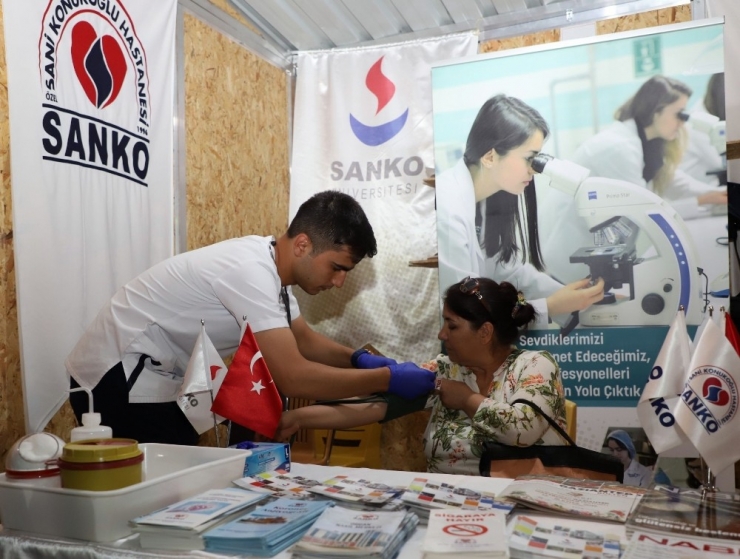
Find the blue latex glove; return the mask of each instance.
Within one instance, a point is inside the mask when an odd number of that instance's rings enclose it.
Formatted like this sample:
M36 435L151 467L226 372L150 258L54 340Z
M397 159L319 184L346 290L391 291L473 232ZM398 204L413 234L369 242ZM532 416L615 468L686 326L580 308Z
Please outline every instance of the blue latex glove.
M354 353L351 360L354 367L362 369L373 369L383 367L388 367L397 363L395 360L387 357L373 354L366 350L362 349Z
M434 391L436 375L432 372L421 368L415 364L410 362L406 362L389 366L391 374L388 391L401 397L407 399L412 399Z

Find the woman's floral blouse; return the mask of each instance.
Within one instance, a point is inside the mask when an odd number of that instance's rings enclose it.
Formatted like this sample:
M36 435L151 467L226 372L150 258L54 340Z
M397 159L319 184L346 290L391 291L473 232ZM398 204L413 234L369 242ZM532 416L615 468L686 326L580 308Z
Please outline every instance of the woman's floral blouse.
M428 471L457 474L479 474L478 466L483 442L489 440L515 446L530 446L534 444L559 445L567 444L559 434L550 428L549 424L524 403L511 406L508 402L525 399L533 402L565 429L565 402L558 364L548 352L515 349L494 374L493 380L472 420L464 411L446 409L437 395L430 396L425 407L433 409L424 437ZM447 356L441 354L435 359L421 366L436 372L438 377L463 382L475 392L479 392L475 374L467 368L451 362Z

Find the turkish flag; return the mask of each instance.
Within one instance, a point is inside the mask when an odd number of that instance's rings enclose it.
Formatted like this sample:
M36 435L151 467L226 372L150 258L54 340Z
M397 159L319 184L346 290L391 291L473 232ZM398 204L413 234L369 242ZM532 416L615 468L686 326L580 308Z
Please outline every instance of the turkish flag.
M738 354L740 354L740 335L737 330L729 313L725 312L724 314L725 328L725 335L735 349Z
M267 437L273 438L282 412L282 401L249 325L247 323L242 339L211 408L213 412Z

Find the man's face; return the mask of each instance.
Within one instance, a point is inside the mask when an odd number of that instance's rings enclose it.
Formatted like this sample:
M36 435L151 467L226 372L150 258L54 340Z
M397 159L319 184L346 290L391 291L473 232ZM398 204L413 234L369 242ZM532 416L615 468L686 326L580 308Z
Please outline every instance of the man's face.
M298 261L296 277L297 283L306 293L313 295L333 287L341 288L344 283L348 272L354 268L356 263L352 258L350 251L346 246L339 250L329 250L316 254L312 249L307 251Z

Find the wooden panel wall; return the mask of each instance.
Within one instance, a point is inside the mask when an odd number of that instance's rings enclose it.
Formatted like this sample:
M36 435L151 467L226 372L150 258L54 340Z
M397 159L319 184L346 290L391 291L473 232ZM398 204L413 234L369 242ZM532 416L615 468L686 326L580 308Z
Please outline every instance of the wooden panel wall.
M429 412L420 412L415 414L395 420L383 426L381 446L381 464L384 469L415 471L425 471L426 467L422 439ZM690 5L654 11L597 22L597 35L681 22L691 21ZM560 41L560 30L556 29L522 36L487 41L479 46L479 53L486 53Z
M288 179L287 78L285 72L260 59L199 20L185 14L185 55L187 223L187 248L192 249L232 237L248 234L279 234L287 227L289 183ZM14 277L9 159L8 103L2 15L0 11L0 310L0 471L4 470L4 457L9 448L24 432L24 423ZM46 429L65 438L76 422L69 406L65 404ZM236 16L224 0L215 0L215 4Z

